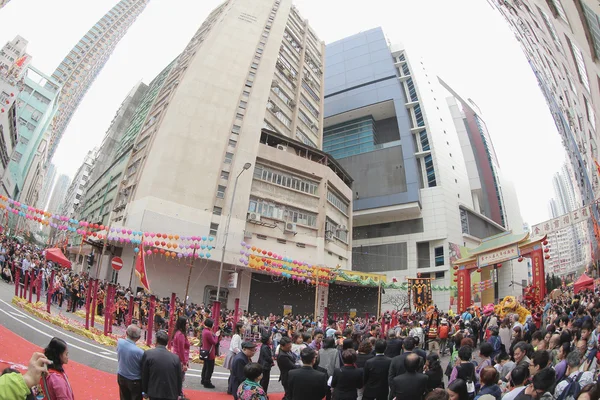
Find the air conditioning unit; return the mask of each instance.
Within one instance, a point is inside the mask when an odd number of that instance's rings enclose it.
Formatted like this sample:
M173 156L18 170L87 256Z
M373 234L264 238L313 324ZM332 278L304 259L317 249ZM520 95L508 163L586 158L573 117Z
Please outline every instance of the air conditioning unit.
M348 230L346 225L340 225L337 229L338 231L347 232Z
M280 111L281 110L277 105L273 104L273 105L270 110L271 110L272 113L276 113Z
M286 222L285 225L284 232L296 234L297 232L297 228L296 223L288 222Z
M294 108L296 106L296 102L292 100L293 101L291 101L287 104L292 108Z
M325 234L325 240L328 241L333 241L334 236L332 231L326 231Z
M244 239L252 239L252 236L253 238L252 232L245 230L244 233Z
M318 126L314 123L312 123L310 127L312 130L318 130Z
M277 149L283 151L287 151L287 146L279 144L277 145Z
M274 88L279 87L279 82L277 80L273 80L271 84L271 87Z
M260 214L255 212L251 212L250 214L249 212L247 219L248 221L259 222L261 221L261 216Z

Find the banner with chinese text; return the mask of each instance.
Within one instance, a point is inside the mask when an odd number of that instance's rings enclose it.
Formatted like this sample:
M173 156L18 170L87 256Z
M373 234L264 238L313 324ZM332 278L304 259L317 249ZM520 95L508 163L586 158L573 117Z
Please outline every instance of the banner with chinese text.
M432 298L431 279L427 278L408 278L408 291L411 298L412 298L413 306L416 312L420 312L425 311L428 306L432 304Z
M485 267L491 265L500 263L519 257L520 254L518 244L514 244L514 245L500 249L478 255L477 258L479 267Z

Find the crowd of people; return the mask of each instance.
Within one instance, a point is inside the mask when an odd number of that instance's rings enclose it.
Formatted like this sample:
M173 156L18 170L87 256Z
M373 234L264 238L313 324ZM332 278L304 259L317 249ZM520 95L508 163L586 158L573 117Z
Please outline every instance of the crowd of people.
M131 297L135 306L135 318L126 330L126 337L118 340L117 351L119 358L118 382L121 399L139 399L143 394L153 398L175 399L184 397L182 389L189 364L192 341L197 337L202 365L201 385L213 390L212 377L217 356L224 355L224 367L230 371L227 391L236 400L264 400L268 398L271 370L277 365L286 400L334 399L381 400L492 400L552 399L557 400L600 400L598 377L600 322L600 296L590 291L574 294L567 290L556 299L547 298L525 318L518 314L497 315L493 307L480 310L473 307L458 315L436 312L435 319L425 313L396 315L400 319L392 325L389 312L377 317L314 320L311 315L285 316L277 315L261 316L243 311L237 318L228 309L214 317L204 304L186 304L177 298L172 315L170 298L158 299L154 319L156 347L145 352L135 345L147 327L148 295L118 285L113 310L105 310L106 290L105 281L98 289L97 315L114 312L116 325L124 325ZM3 237L0 241L0 262L3 280L10 283L29 272L32 279L42 279L41 292L50 292L57 306L73 312L84 306L89 276L61 269L44 259L44 250ZM49 371L34 386L52 396L53 391L65 392L66 400L74 397L62 366L68 362L68 346L62 339L54 338L47 347L44 356L34 355L30 369ZM31 387L33 372L18 378L15 374L4 374L1 380ZM54 272L54 282L49 282L52 268ZM176 323L169 331L171 316ZM224 336L230 336L229 342L221 341Z

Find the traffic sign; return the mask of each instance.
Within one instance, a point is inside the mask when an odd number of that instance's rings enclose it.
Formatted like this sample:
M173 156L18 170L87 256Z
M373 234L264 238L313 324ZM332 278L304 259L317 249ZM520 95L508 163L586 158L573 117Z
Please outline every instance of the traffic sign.
M117 271L121 270L123 266L123 260L119 257L113 257L111 264L112 268Z

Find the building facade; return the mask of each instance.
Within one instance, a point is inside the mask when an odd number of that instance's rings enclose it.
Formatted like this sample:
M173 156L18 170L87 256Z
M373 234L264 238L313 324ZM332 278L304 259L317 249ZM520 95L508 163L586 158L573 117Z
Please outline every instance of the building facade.
M171 69L134 142L134 149L126 166L127 176L122 179L111 222L134 229L213 237L217 254L222 251L226 270L240 272L239 284L228 290L224 273L221 283L224 306L231 307L235 298L240 298L240 307L245 309L258 299L256 286L251 279L254 273L239 263L239 242L244 241L288 257L319 265L351 267L351 251L351 179L331 158L320 150L322 141L324 45L288 0L262 1L254 0L243 2L226 1L209 15ZM149 256L157 292L166 294L185 289L188 269L178 262ZM210 303L216 298L219 262L204 259L197 262L207 267L203 271L192 269L192 282L199 281L190 289L193 301ZM123 259L128 261L133 253L131 248L124 248ZM129 277L128 265L122 269L123 277Z
M56 180L56 176L57 172L56 166L52 163L50 163L47 168L44 178L44 180L40 194L38 203L35 207L42 209L46 209L49 201L52 189Z
M509 24L521 46L535 74L542 92L545 97L567 153L571 172L568 179L575 183L575 191L580 201L576 207L593 204L600 193L599 176L595 164L598 159L598 146L597 117L600 110L600 61L600 4L590 0L567 1L563 0L533 0L493 1L489 0L490 5L499 11ZM586 230L586 236L593 237L593 227L590 223ZM600 219L597 207L593 207L593 216L597 223ZM592 240L592 252L598 254L598 245L596 240Z
M419 58L411 59L404 48L389 46L381 28L375 28L327 45L326 58L325 93L324 151L334 156L353 178L353 270L382 273L401 282L408 277L430 277L434 286L449 287L454 283L450 261L461 256L461 248L477 246L481 239L506 231L501 213L491 214L498 222L481 213L480 203L475 206L470 179L457 129L467 129L461 118L462 127L455 126L452 111L446 102L447 91ZM500 296L513 293L509 268L498 271ZM453 291L442 290L433 292L433 300L442 310L452 306ZM473 281L490 279L493 270L484 269ZM493 300L493 291L474 299L484 302Z
M52 123L48 156L51 159L69 123L81 101L106 63L119 42L136 19L145 8L150 0L121 0L100 19L79 41L55 70L51 77L62 86L60 97L60 107Z
M170 63L148 86L140 85L137 90L132 91L121 107L106 135L111 139L105 139L106 146L102 145L99 151L98 157L102 157L104 161L94 165L92 176L86 190L83 205L80 210L79 219L89 221L103 225L109 225L110 214L113 208L120 209L119 205L115 203L117 192L121 182L124 178L123 173L134 148L134 143L143 126L149 111L165 81L174 63ZM144 91L143 97L139 99L138 91ZM131 114L131 109L136 103L137 105Z
M4 7L5 5L9 3L10 0L0 0L0 8Z
M86 188L87 183L88 183L97 153L97 149L95 148L87 153L82 164L78 169L66 192L64 199L60 208L60 215L67 216L70 218L77 216Z
M548 235L548 239L552 257L546 262L546 272L562 276L571 274L584 269L590 261L591 256L587 222L582 222L566 228L553 232ZM574 211L579 208L580 200L574 183L570 178L572 175L569 164L564 164L559 172L553 176L553 185L555 196L549 201L549 213L551 219L557 218Z
M26 204L37 204L39 193L41 189L44 175L45 161L47 157L48 141L47 130L57 110L60 87L59 83L32 66L27 66L23 81L23 89L18 95L16 113L18 140L13 152L6 172L3 177L3 184L10 197Z
M47 210L52 213L59 213L62 208L63 203L69 186L70 180L68 176L69 175L61 174L57 179L52 191L50 199Z

